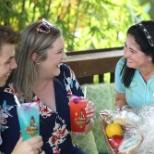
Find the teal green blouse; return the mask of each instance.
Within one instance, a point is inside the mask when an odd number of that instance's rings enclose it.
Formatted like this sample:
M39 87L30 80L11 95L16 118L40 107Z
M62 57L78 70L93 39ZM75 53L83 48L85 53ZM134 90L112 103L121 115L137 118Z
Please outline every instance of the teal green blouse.
M126 100L128 105L132 107L140 107L146 104L154 103L154 76L151 77L148 81L149 82L145 82L140 73L139 70L136 69L134 76L129 88L126 88L122 82L122 77L120 73L122 68L124 64L125 59L123 56L118 62L116 66L115 75L115 88L117 92L121 93L126 95Z

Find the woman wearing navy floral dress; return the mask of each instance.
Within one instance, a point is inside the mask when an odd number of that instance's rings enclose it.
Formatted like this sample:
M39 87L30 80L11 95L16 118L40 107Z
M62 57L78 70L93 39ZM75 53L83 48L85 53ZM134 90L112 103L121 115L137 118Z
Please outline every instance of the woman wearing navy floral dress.
M18 98L21 103L26 102L38 102L40 107L40 134L43 138L44 146L43 144L42 150L44 150L46 154L86 154L76 146L72 144L70 133L70 117L68 99L68 94L73 94L79 96L83 96L81 88L72 70L66 65L61 63L66 57L64 50L64 41L60 29L43 19L41 22L35 22L27 26L23 31L21 35L21 41L17 48L16 60L19 67L13 72L12 77L7 86L3 90L1 94L0 99L1 106L3 113L3 117L6 122L2 125L3 129L2 133L3 143L0 148L2 152L6 154L10 154L20 135L20 130L16 110L16 104L13 95L16 94ZM87 117L86 134L92 129L93 123L93 118L96 112L96 108L94 104L89 101L86 108Z

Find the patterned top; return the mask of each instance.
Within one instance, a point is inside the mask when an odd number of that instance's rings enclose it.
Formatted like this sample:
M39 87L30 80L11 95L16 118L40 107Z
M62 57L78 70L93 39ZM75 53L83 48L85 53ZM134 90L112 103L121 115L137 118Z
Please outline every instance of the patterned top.
M116 91L117 91L126 95L126 98L127 104L131 106L132 107L138 107L142 106L146 104L154 103L154 76L153 76L149 79L147 83L145 82L140 73L139 70L136 70L132 81L129 88L127 88L123 85L122 80L121 82L122 76L120 74L122 68L124 63L125 59L123 56L118 62L116 68L115 81L115 85Z
M73 94L79 96L83 96L83 94L80 86L73 72L67 65L64 64L60 66L61 72L59 76L54 80L55 98L56 102L56 106L57 112L52 111L52 110L45 105L36 95L34 95L33 102L37 102L39 103L40 111L40 134L43 138L43 140L44 144L42 149L44 150L46 154L85 154L83 151L76 146L72 144L72 142L70 134L70 116L68 103L68 99L67 95L69 94ZM0 94L0 104L1 108L0 112L3 116L0 120L1 134L3 142L1 146L0 147L0 151L6 154L10 154L19 138L20 134L20 130L19 125L16 109L16 104L14 100L13 94L16 93L15 87L14 87L13 83L11 83L6 87L4 88ZM19 98L20 101L24 100L24 98Z

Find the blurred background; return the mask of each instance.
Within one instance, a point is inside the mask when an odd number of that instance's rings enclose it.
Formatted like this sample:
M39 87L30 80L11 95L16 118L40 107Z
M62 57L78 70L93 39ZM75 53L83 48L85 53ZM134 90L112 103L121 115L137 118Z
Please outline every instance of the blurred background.
M152 0L149 1L145 0L89 0L0 0L0 23L7 26L11 27L15 30L20 31L28 24L34 21L37 21L43 17L60 27L62 29L66 44L65 49L67 52L72 51L95 49L106 48L119 47L123 46L125 39L125 35L127 30L129 26L142 20L154 19L154 12L152 8L154 7L154 1Z

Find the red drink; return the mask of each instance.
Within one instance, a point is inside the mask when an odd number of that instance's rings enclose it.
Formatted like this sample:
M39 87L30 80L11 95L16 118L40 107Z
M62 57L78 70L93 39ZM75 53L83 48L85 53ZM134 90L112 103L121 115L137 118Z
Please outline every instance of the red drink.
M74 101L72 100L69 102L70 106L70 116L71 128L71 132L74 134L85 134L86 118L86 113L85 109L87 104L87 100L85 99L81 99L83 100Z

